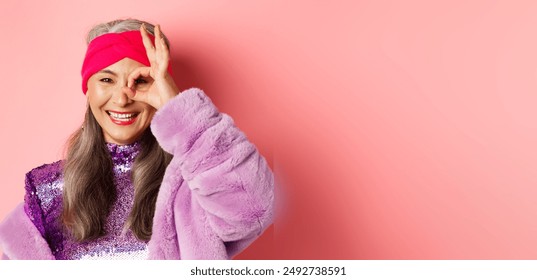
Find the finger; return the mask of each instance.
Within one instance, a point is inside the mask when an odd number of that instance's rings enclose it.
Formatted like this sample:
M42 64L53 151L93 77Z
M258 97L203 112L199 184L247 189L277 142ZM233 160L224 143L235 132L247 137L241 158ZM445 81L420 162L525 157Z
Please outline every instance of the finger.
M155 49L156 47L155 57L158 67L159 74L160 73L165 73L167 69L169 62L169 51L164 39L160 25L155 26Z
M130 99L134 100L136 93L134 90L128 87L123 87L122 90L128 97Z
M154 31L155 35L155 46L156 50L159 50L161 48L161 44L157 43L162 39L161 29L159 24L158 23L155 27Z
M148 102L148 95L143 93L137 94L137 92L131 88L125 87L123 89L129 99L146 103Z
M150 62L151 63L153 64L155 59L155 48L153 44L145 27L145 24L142 24L140 28L140 30L142 37L143 43L146 50L146 52Z
M127 79L127 87L133 89L136 79L140 78L141 77L151 77L154 79L154 77L152 77L151 69L151 67L139 67L135 69L130 73Z
M159 50L168 51L168 48L165 42L165 41L160 25L156 25L155 30L155 48L158 53Z

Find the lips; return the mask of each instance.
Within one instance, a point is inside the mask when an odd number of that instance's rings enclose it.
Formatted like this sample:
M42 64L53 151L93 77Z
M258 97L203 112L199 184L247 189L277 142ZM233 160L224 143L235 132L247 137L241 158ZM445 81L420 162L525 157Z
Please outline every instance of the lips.
M112 122L118 125L129 125L135 122L139 113L131 112L124 112L110 111L106 111L110 118Z

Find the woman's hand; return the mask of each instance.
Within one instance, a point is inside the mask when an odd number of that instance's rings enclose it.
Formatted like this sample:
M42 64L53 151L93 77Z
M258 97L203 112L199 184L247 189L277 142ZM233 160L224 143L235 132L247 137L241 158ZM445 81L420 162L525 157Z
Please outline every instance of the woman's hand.
M150 67L140 67L134 70L129 76L127 86L131 90L126 93L132 100L144 102L152 106L158 110L167 102L178 94L179 90L172 78L167 71L170 57L169 52L161 32L160 26L156 25L154 30L155 36L155 44L154 46L143 24L140 29L143 41L150 64ZM142 90L137 90L136 85L136 80L150 77L154 80L151 86Z

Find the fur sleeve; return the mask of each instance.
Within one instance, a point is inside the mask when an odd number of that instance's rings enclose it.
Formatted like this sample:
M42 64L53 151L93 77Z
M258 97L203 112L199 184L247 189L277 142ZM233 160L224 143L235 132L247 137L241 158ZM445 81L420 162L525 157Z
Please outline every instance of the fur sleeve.
M174 155L174 160L179 160L180 171L200 206L205 210L211 228L221 239L232 247L236 247L238 241L255 238L272 222L273 210L273 175L267 163L256 148L236 126L230 116L219 112L207 95L201 89L193 88L181 93L169 102L155 114L151 127L152 131L164 150Z
M6 258L20 260L37 260L41 259L46 260L53 260L54 257L47 243L35 226L24 211L24 206L21 202L0 224L0 248L2 248Z
M0 224L0 246L4 253L1 259L23 259L27 260L42 259L55 259L44 237L44 225L43 212L41 206L41 202L38 196L36 188L33 181L32 171L26 174L24 203L19 204Z

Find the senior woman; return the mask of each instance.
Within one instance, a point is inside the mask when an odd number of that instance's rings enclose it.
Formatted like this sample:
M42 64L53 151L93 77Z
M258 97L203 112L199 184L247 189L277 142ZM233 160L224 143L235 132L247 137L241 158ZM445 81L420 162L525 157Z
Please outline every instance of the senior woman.
M272 222L273 204L273 175L265 160L226 114L220 113L201 89L191 88L180 93L172 78L169 63L169 43L159 27L137 20L129 19L109 22L94 27L88 34L88 47L82 69L82 86L88 105L83 124L69 140L66 159L35 168L26 174L25 199L0 225L0 248L4 251L3 259L229 259L248 246Z

